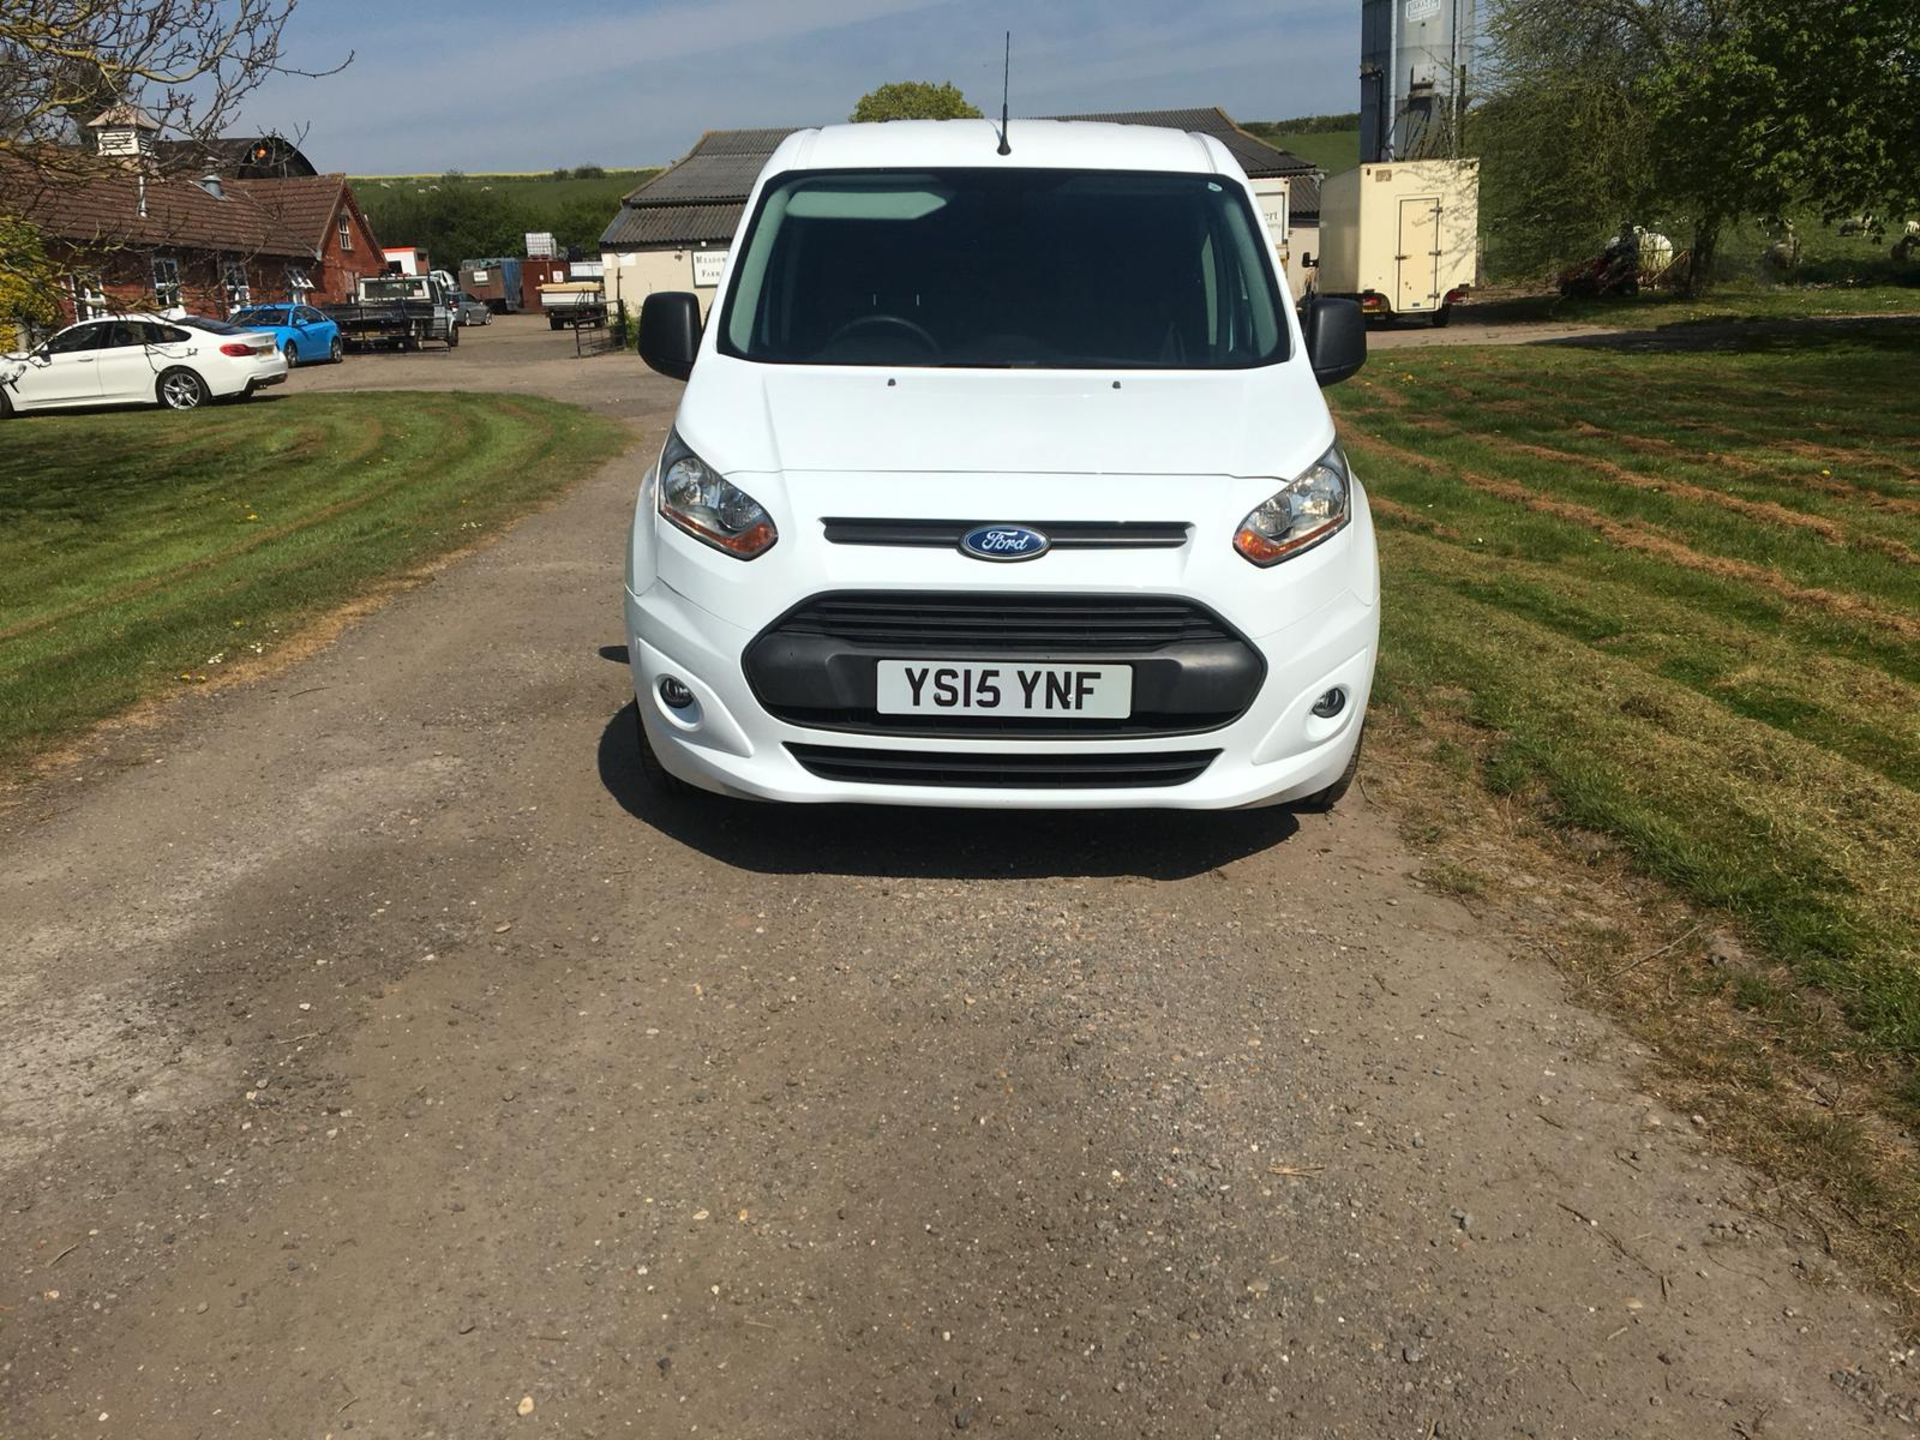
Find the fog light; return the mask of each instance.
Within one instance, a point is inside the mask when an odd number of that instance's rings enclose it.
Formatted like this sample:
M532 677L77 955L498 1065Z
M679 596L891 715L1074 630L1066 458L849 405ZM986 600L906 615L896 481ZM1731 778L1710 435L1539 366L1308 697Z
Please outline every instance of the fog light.
M670 708L676 710L683 710L694 703L694 695L688 686L674 676L662 677L658 684L658 691L663 702Z
M1345 690L1337 687L1326 692L1316 700L1311 708L1313 715L1322 718L1331 718L1337 716L1344 708L1346 701Z

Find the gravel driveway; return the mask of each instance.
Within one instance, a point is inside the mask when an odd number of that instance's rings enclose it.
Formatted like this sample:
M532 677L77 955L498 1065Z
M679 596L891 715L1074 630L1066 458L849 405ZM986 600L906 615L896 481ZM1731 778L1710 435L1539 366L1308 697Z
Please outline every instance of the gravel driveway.
M443 354L366 358L297 374L288 390L397 386L537 390L631 419L635 449L567 498L269 679L192 697L102 739L67 772L13 792L0 833L0 1436L19 1437L907 1436L969 1430L1025 1437L1829 1437L1903 1432L1890 1312L1750 1213L1755 1179L1707 1153L1697 1128L1635 1091L1636 1049L1490 925L1418 885L1392 819L1356 793L1335 817L941 814L660 805L638 782L620 633L617 554L637 481L677 390L622 355L574 361L570 337L510 319Z

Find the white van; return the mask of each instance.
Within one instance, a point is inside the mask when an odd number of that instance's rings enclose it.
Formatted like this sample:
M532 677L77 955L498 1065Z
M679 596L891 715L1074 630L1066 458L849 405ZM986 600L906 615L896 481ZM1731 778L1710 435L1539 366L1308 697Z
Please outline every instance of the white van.
M949 121L855 125L800 132L783 142L756 183L705 327L694 294L652 294L643 305L640 353L655 370L688 381L671 435L641 487L627 556L625 614L644 765L657 782L761 800L1032 808L1330 806L1352 781L1374 666L1380 606L1373 526L1319 390L1365 362L1365 322L1349 300L1289 305L1248 180L1214 139L1164 129L1050 121L1015 122Z

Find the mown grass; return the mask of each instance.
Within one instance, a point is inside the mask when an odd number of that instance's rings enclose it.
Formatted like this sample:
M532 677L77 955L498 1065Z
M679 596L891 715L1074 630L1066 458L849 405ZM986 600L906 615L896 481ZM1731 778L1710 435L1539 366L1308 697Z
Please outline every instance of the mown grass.
M1334 395L1346 444L1375 507L1386 589L1373 773L1428 856L1424 881L1473 905L1502 905L1657 1048L1667 1094L1687 1110L1706 1110L1731 1147L1800 1187L1782 1223L1819 1213L1813 1242L1873 1272L1920 1325L1920 1166L1912 1144L1920 1115L1920 443L1920 323L1899 322L1776 333L1710 349L1553 345L1384 352Z
M1824 283L1770 283L1754 280L1724 281L1696 299L1667 291L1648 291L1633 297L1562 297L1550 294L1511 296L1494 295L1472 301L1473 318L1490 322L1548 322L1634 327L1661 327L1666 325L1870 315L1920 314L1920 268L1908 282L1876 276L1861 280Z
M491 532L616 453L624 438L615 424L564 405L528 397L359 393L295 396L182 415L152 412L24 417L0 426L0 765L8 769L128 706L270 655L311 621Z
M1650 354L1551 346L1384 354L1337 398L1357 468L1376 497L1389 592L1381 679L1391 700L1417 709L1441 688L1464 692L1473 722L1500 737L1501 785L1538 784L1567 821L1619 837L1647 869L1735 916L1805 982L1836 996L1865 1039L1910 1063L1920 1060L1920 530L1919 327L1895 326L1709 353Z

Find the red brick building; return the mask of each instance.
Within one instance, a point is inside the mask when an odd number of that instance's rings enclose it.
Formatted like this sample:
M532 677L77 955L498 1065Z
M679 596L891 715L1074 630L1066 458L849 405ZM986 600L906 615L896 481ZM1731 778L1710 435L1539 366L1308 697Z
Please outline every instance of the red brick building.
M111 310L168 310L222 316L249 303L295 299L319 303L351 297L357 278L382 272L381 249L343 174L287 178L190 180L131 169L80 180L58 181L14 202L18 212L37 228L61 277L60 311L63 323Z

